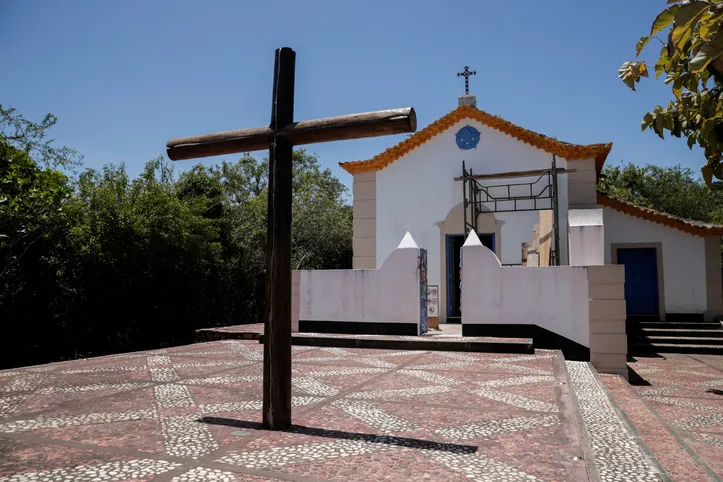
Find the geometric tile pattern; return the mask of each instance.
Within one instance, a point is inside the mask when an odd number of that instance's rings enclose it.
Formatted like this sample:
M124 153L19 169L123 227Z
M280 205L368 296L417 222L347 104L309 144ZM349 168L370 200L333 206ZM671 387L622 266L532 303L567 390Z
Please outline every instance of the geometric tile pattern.
M590 440L596 467L602 481L661 481L658 470L639 446L629 426L619 417L610 400L596 377L590 364L585 362L565 361L580 408L580 413Z
M465 440L491 436L496 434L505 433L512 433L540 427L550 426L559 423L559 418L555 415L550 415L546 416L539 416L504 419L444 428L436 430L436 432L448 439Z
M159 407L168 408L186 407L193 406L194 403L187 386L176 384L165 384L155 386L154 390L156 401Z
M161 460L141 459L124 462L114 462L96 465L87 465L70 468L63 468L47 471L34 472L29 474L20 474L7 477L0 477L0 482L44 482L73 481L81 482L137 480L161 474L181 465Z
M415 370L408 369L410 370L399 370L397 373L404 375L416 377L426 381L435 383L439 385L457 385L461 383L461 382L453 378L429 371Z
M439 453L430 451L429 457L434 461L452 469L470 480L483 482L501 481L520 482L539 481L540 479L510 466L488 458L480 453L469 454L457 453Z
M515 407L527 410L546 412L555 412L558 410L556 405L528 398L524 396L513 394L498 390L487 388L480 388L482 389L473 390L472 393L495 401L506 403Z
M203 482L207 481L224 482L234 482L238 480L233 472L223 471L216 469L209 469L202 467L198 467L171 479L171 482Z
M29 393L28 395L17 395L0 397L0 417L9 415L15 411L20 405L23 402L30 397Z
M142 409L137 411L108 413L90 413L74 416L45 417L41 416L34 419L20 420L16 420L0 424L0 432L10 433L31 431L34 430L52 428L61 428L99 424L142 420L156 417L156 412L151 409Z
M347 414L358 419L383 433L394 433L410 431L419 429L419 426L400 417L392 415L373 405L362 401L340 400L333 403L333 406L337 407Z
M248 468L267 469L279 468L286 465L325 460L331 460L336 458L356 456L382 450L394 450L394 446L360 440L344 440L340 441L303 444L288 447L275 447L270 449L250 452L233 452L215 461L216 462L243 466Z
M88 480L94 482L159 479L179 482L208 481L317 480L370 481L386 480L571 481L588 480L594 462L579 437L576 418L561 408L573 406L572 395L559 387L569 384L560 353L547 351L526 355L293 347L293 430L269 433L260 428L263 345L255 341L227 340L0 372L0 481ZM716 429L716 419L691 418L688 423Z
M480 385L488 387L505 387L510 386L521 385L545 381L554 381L554 377L547 375L543 375L541 376L531 376L510 378L486 381L484 382L479 382Z
M690 474L679 473L677 477L689 480L721 480L723 476L723 357L714 355L663 354L655 357L637 357L627 365L632 369L631 385L647 406L647 410L667 425L665 429L675 441L675 450L682 454L678 460L673 459L662 464L667 472L675 472L680 466L691 466ZM661 445L657 437L649 436L646 440L652 451L660 459L666 459L671 449L669 445ZM692 469L707 475L696 476Z
M168 455L179 457L186 457L195 459L199 457L210 453L219 447L208 428L205 424L198 422L198 415L181 415L179 416L166 417L161 419L165 448Z
M347 395L352 398L369 399L388 398L405 397L409 396L442 393L452 391L448 386L430 386L426 387L400 389L378 390L362 392L358 392Z
M39 390L38 393L48 394L53 393L66 393L90 391L123 390L131 390L139 388L151 386L153 384L143 382L145 383L127 383L107 384L107 383L87 385L67 386L55 386L44 388Z

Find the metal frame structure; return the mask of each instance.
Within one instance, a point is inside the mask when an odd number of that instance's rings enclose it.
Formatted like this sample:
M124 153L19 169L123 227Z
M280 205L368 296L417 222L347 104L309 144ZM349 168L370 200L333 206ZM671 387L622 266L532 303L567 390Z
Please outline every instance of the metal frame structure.
M553 213L553 228L554 244L551 244L550 253L550 260L552 265L560 265L560 256L558 188L558 173L556 157L553 153L551 168L542 172L535 181L528 183L517 183L493 185L483 185L475 177L471 170L467 171L464 160L462 164L463 197L464 201L464 220L465 234L471 230L477 231L478 219L484 205L491 212L513 212L536 211L552 209ZM549 198L549 207L540 207L537 202ZM507 195L493 195L492 193L500 190ZM467 207L471 207L471 219L468 220ZM528 201L522 206L518 206L518 201ZM534 191L534 186L541 186L538 192ZM509 203L513 203L511 208L505 208Z

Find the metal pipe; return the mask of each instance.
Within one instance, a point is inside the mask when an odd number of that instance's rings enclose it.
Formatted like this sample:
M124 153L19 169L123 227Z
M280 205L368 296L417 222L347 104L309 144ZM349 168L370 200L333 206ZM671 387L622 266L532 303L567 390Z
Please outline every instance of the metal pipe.
M552 180L553 188L552 186L553 216L553 224L555 247L555 265L560 265L560 247L559 224L558 186L557 172L556 159L556 155L553 153L552 166Z

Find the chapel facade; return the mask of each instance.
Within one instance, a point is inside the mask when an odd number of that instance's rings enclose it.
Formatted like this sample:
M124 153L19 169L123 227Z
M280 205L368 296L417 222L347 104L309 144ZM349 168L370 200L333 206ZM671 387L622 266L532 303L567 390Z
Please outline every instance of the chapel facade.
M597 191L597 182L613 143L582 145L567 143L529 130L477 108L474 95L462 95L456 109L369 160L339 163L353 177L354 243L354 269L378 269L408 230L428 255L428 283L439 290L438 316L441 323L460 321L460 250L467 232L475 231L482 242L496 254L502 265L525 267L525 243L531 248L535 231L541 234L539 260L550 265L568 265L568 212L580 209L602 209L604 221L605 264L625 264L625 294L627 315L664 320L680 315L712 318L723 313L720 250L723 227L689 220L646 209L607 196Z

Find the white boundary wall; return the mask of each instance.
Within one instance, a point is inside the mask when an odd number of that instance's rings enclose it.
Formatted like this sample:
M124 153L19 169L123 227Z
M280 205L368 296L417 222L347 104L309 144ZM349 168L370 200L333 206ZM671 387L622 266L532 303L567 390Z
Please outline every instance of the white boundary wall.
M408 232L398 247L390 253L379 270L364 269L360 270L299 270L299 320L307 322L402 323L416 325L416 333L420 335L420 306L419 249L411 236Z
M544 267L502 267L496 255L482 244L475 233L470 233L463 247L462 302L462 324L534 324L578 343L586 347L590 347L589 306L589 293L587 268L566 266Z

